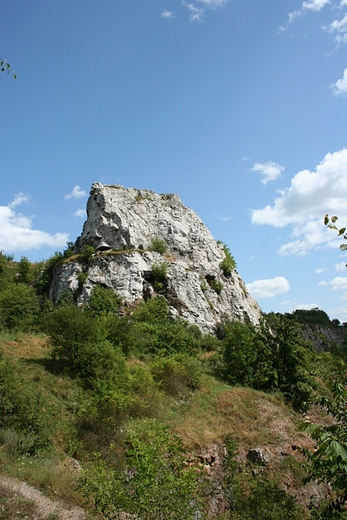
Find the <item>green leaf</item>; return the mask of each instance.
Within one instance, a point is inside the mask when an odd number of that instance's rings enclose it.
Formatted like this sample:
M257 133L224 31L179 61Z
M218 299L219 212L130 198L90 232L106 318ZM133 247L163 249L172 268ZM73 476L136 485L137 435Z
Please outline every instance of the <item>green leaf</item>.
M340 229L338 235L339 236L345 233L346 229L346 227L344 227Z
M341 244L340 246L340 250L343 251L347 250L347 244Z
M332 224L333 223L335 223L338 219L338 217L336 216L335 216L331 217Z
M347 460L347 452L345 448L339 443L336 441L331 441L330 446L330 450L333 455L337 457L341 456L340 457L344 460Z

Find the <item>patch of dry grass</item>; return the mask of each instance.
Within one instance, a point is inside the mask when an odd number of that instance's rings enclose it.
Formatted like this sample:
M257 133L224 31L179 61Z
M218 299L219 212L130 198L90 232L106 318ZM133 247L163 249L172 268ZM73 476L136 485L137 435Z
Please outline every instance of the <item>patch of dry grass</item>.
M176 402L170 408L167 414L167 419L172 427L189 446L202 446L212 443L222 443L227 436L232 436L238 444L246 448L257 446L269 446L281 443L291 442L302 434L297 434L297 424L299 417L292 409L283 402L283 398L279 395L266 394L249 388L237 387L232 387L206 375L203 379L201 388L191 395L189 401Z

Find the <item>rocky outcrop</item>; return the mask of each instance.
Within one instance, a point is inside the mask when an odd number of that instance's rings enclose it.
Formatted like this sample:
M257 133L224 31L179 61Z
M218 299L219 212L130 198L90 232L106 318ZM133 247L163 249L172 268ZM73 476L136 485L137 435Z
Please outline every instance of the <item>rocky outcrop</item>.
M248 321L255 324L259 322L261 310L255 300L248 294L244 283L235 269L225 275L220 266L225 257L224 244L217 243L208 229L194 212L183 204L177 194L157 194L151 191L131 189L126 189L121 186L108 186L97 183L92 186L87 206L87 218L81 235L76 243L76 252L82 252L86 246L93 246L96 252L85 265L77 256L58 267L51 288L51 297L55 302L66 288L79 294L77 301L81 306L86 303L94 286L98 284L112 288L128 306L158 294L166 298L172 315L181 317L192 324L196 324L204 332L213 332L216 325L225 316L232 320ZM155 241L166 246L166 251L159 252L154 245Z
M334 343L335 344L342 348L344 343L346 335L346 327L328 327L323 325L317 324L308 325L306 324L301 324L302 334L306 341L310 342L317 351L320 352L331 349Z

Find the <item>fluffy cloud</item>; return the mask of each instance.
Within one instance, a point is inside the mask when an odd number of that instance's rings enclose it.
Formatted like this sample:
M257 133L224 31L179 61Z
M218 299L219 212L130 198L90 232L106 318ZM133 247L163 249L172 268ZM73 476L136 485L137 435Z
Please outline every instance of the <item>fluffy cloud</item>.
M346 273L346 262L342 262L335 264L335 269L338 273L339 272L345 271Z
M339 32L339 33L347 31L347 15L345 15L343 19L339 20L335 20L329 25L328 30L330 32Z
M333 278L329 283L329 284L334 291L339 290L347 290L347 277L338 276L338 277Z
M255 163L251 170L256 172L260 172L263 177L261 181L264 185L268 182L277 179L281 174L281 173L285 168L277 163L272 161L269 161L265 163Z
M170 11L164 10L161 14L161 18L168 19L170 19L175 18L174 14Z
M73 216L77 217L78 218L85 218L86 216L86 212L84 208L80 208L82 209L78 209L75 213L74 211Z
M206 9L216 9L224 6L232 0L195 0L199 3L197 4L190 3L185 0L182 0L182 5L188 9L190 14L189 15L189 19L194 22L195 21L202 22Z
M276 227L283 227L287 225L292 225L292 241L282 246L278 252L283 255L294 254L305 254L312 248L328 244L335 245L331 230L324 227L322 223L324 214L339 215L340 220L343 224L347 219L346 201L347 197L347 148L337 152L327 154L323 160L317 167L315 171L303 170L299 172L293 177L290 187L279 192L280 196L275 198L273 206L269 205L262 209L251 210L252 224L267 224Z
M318 304L314 303L310 303L312 304L301 304L296 306L293 310L293 311L297 309L300 310L310 310L314 309L319 308Z
M290 285L287 279L283 277L279 276L272 279L257 280L251 283L247 284L247 289L252 296L256 299L265 298L269 298L277 296L286 292L290 290Z
M303 2L303 3L301 8L289 13L289 23L291 23L296 19L303 16L309 11L313 11L317 12L321 10L324 6L330 3L329 0L310 0Z
M43 231L32 229L32 217L28 217L16 212L15 207L24 202L27 202L27 196L20 192L8 206L0 206L0 250L7 252L11 252L23 250L37 249L43 246L60 247L64 246L68 239L68 233L59 233L52 235Z
M343 77L340 79L335 83L331 85L331 87L335 96L343 95L347 93L347 67L344 71Z
M87 192L86 191L81 189L79 185L76 185L73 189L71 193L65 195L65 199L76 199L81 198L87 196Z

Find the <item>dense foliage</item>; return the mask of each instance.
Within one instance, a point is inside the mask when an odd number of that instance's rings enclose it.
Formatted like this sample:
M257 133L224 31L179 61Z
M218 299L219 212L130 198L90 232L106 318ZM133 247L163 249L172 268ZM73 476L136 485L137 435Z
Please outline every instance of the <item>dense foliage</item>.
M227 377L230 383L244 385L266 391L273 391L280 390L293 404L296 409L304 409L308 407L313 382L308 373L308 346L304 343L297 324L278 314L268 314L258 328L246 323L236 322L227 323L224 328L224 340L223 338L225 368Z
M70 261L72 255L80 261L85 275L95 250L87 247L77 256L71 243L66 250L39 264L31 264L25 256L18 262L0 253L0 335L18 337L26 333L46 334L50 357L39 362L32 359L17 372L15 363L0 353L0 451L12 460L22 456L37 457L59 448L70 455L86 461L81 486L92 510L110 519L123 510L144 519L204 518L210 498L207 477L198 461L187 459L182 441L168 429L164 418L169 406L187 410L191 399L202 386L207 373L231 385L249 387L269 393L280 392L297 411L306 410L315 391L315 375L321 381L333 378L338 382L333 399L321 402L336 421L330 427L310 426L309 431L317 442L318 452L307 455L311 464L309 478L318 478L332 485L337 494L335 504L341 503L347 492L345 487L347 451L346 440L346 396L344 388L347 379L346 350L344 345L330 344L326 352L316 353L303 339L298 322L325 324L327 314L316 309L290 315L268 314L257 328L248 323L222 321L214 335L203 335L199 328L169 316L165 295L167 268L166 262L154 263L148 276L157 294L130 310L122 305L121 300L111 289L96 285L85 308L76 306L76 294L66 290L55 305L48 299L48 290L57 264ZM229 501L230 519L263 519L303 518L295 501L280 488L278 483L257 478L246 482L240 474L242 486L238 487L236 466L232 462L228 474L226 457L224 472L218 485ZM227 250L225 264L221 267L225 276L229 276L236 265ZM50 392L45 392L40 367L48 378L55 378ZM217 292L222 291L223 284L212 278L205 281ZM33 380L26 379L30 369L36 374ZM55 397L60 391L64 397L58 404ZM157 241L153 246L157 252L160 245Z

